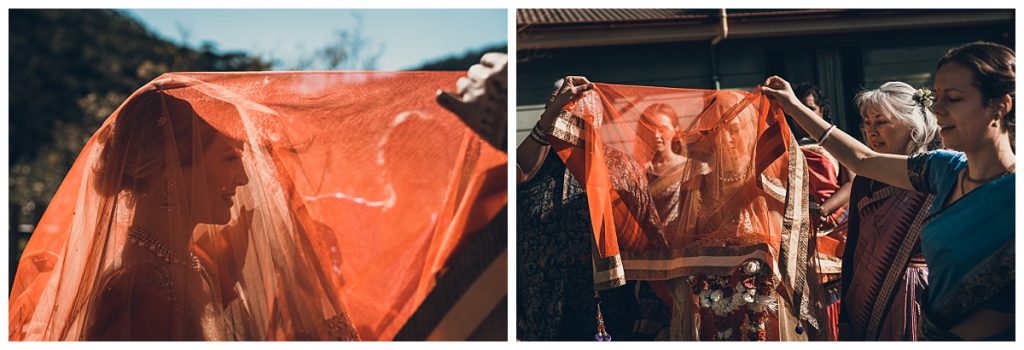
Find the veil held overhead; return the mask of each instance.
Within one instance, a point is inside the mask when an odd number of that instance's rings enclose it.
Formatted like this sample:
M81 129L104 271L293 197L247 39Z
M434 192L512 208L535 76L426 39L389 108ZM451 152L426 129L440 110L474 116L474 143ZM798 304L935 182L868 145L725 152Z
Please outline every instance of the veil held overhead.
M86 144L49 205L23 253L9 300L9 335L11 340L384 340L392 339L435 286L435 279L453 254L487 225L506 204L506 155L482 140L434 101L434 91L454 85L461 72L255 72L251 73L167 73L139 89L116 110Z

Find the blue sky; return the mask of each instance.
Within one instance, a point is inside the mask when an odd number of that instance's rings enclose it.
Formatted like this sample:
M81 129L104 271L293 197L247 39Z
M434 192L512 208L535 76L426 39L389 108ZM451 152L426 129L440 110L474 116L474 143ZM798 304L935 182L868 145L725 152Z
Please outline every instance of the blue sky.
M363 9L353 10L323 9L134 9L124 11L143 22L147 27L168 40L179 44L183 42L182 28L189 32L187 44L196 48L205 41L214 42L221 52L239 50L264 57L277 58L282 64L277 69L286 68L297 63L300 57L308 57L334 39L336 31L354 28L357 21L353 13L362 16L362 35L375 43L384 45L383 53L377 63L378 70L396 70L413 68L425 62L496 44L507 44L507 10L422 9L418 10L397 9L393 10Z

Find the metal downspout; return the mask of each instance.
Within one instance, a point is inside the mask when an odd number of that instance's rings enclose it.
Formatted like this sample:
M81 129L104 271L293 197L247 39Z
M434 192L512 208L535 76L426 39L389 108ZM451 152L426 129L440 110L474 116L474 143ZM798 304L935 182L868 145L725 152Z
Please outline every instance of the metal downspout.
M712 78L715 90L721 90L721 82L718 70L717 60L716 45L728 37L728 18L726 9L720 9L720 32L710 40L710 62Z

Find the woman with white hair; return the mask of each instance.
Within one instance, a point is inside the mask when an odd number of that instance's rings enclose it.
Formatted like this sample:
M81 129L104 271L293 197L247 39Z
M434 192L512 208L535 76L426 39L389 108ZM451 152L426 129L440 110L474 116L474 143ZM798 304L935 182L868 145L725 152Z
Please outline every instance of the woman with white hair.
M843 285L840 318L840 340L918 340L921 293L927 285L927 269L920 251L920 236L923 220L932 202L932 196L925 193L902 189L859 175L853 182L850 203L850 215L847 245L843 256L842 273ZM875 152L892 154L911 155L936 149L939 143L938 128L935 117L929 109L931 92L902 82L888 82L876 89L861 92L855 99L863 119L862 129L866 143Z
M788 114L811 135L819 135L817 141L856 173L896 187L935 194L921 233L921 251L928 262L929 286L922 303L921 337L930 340L1014 340L1015 318L1015 262L1015 152L1013 144L1015 136L1015 52L1008 47L994 43L976 42L950 49L938 62L934 80L936 98L931 108L940 127L939 133L945 147L958 151L937 150L908 156L878 152L833 127L798 102L788 82L777 76L769 77L762 90L777 100ZM892 141L876 137L874 146L891 146Z

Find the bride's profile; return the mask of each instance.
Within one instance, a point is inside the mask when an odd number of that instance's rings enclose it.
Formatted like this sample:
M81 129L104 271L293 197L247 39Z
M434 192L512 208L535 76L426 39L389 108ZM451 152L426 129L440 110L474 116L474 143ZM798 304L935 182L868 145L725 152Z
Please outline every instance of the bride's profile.
M21 271L18 281L31 279L32 275L59 272L57 279L35 278L36 288L15 287L11 302L12 339L119 340L249 340L272 339L313 340L356 340L360 339L320 266L306 255L315 255L306 242L290 240L310 235L297 223L296 210L272 211L289 205L273 194L287 186L264 178L258 187L247 185L259 159L274 157L265 145L251 144L229 126L240 122L237 112L202 116L191 103L168 92L177 88L174 83L156 82L134 94L97 133L82 154L84 162L68 176L81 175L81 182L60 191L78 190L78 195L57 193L51 217L42 219L40 227L68 225L67 238L41 236L25 253L39 271ZM43 246L66 243L66 256ZM72 206L71 219L61 218L63 204Z
M133 116L118 118L106 134L107 141L100 154L94 181L98 194L108 198L123 196L131 217L125 232L117 233L126 239L117 262L100 272L96 292L87 311L85 338L92 340L138 339L229 339L229 327L221 313L238 296L215 288L231 285L229 281L236 272L228 265L218 268L210 257L216 248L213 239L220 240L225 248L231 246L228 237L209 238L193 242L192 233L199 224L223 225L229 223L237 187L247 185L248 179L241 161L244 144L221 133L195 114L188 102L150 90L138 96L125 105L123 114ZM234 330L246 333L246 324L242 323ZM236 235L235 240L245 239L245 235Z
M453 253L486 227L505 204L505 154L482 141L456 117L432 102L437 90L455 84L458 72L200 72L164 74L132 94L89 139L46 209L23 252L12 286L9 302L9 338L13 340L392 340L424 303Z

